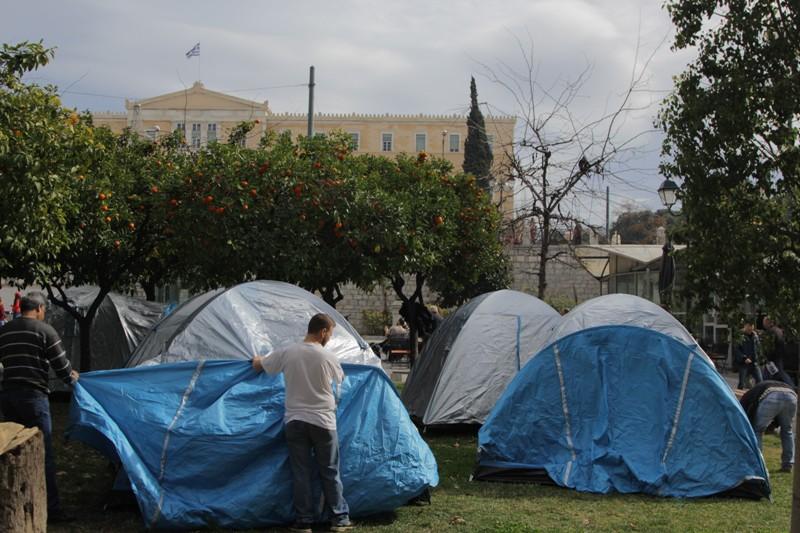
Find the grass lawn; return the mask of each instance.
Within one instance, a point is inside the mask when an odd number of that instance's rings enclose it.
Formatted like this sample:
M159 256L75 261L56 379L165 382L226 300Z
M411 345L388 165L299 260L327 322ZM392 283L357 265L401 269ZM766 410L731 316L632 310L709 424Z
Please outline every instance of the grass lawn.
M434 492L431 506L405 506L392 514L358 520L358 531L395 532L424 531L444 532L500 531L505 532L553 531L787 531L789 527L791 500L791 475L777 473L780 463L780 441L775 435L765 437L765 451L768 468L773 472L772 483L774 502L725 499L676 500L634 495L590 495L555 487L469 482L475 456L477 439L473 434L426 434L426 439L437 457L441 482ZM106 459L80 443L67 443L61 438L67 419L68 404L53 403L54 434L59 436L55 443L59 470L59 487L66 510L80 519L74 524L48 528L52 532L123 532L144 531L137 509L103 510L112 480ZM267 531L287 531L282 528Z

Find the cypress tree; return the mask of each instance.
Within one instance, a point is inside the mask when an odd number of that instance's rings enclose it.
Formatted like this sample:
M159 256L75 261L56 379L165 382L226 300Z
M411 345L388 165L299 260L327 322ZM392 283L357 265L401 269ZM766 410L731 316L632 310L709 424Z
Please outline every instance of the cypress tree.
M491 169L493 157L487 138L484 118L479 108L477 97L477 91L474 77L471 77L470 88L470 97L471 101L470 112L467 120L468 132L465 142L463 171L475 176L479 185L491 196Z

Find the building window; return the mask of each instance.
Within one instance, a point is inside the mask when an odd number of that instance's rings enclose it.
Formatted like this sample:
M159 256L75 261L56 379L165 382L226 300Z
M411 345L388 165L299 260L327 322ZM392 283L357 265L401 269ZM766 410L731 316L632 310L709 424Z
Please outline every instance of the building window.
M174 131L179 132L182 139L185 139L185 124L181 122L177 122L179 123L176 123Z
M491 135L487 134L487 141L489 148L490 152L493 153L494 151L494 135Z
M360 134L357 132L351 132L349 133L351 140L350 146L353 151L355 151L359 150L360 144Z
M393 148L393 133L382 133L382 151L387 152L391 152Z
M450 142L449 151L452 152L459 152L460 148L460 135L458 134L450 134L450 138L449 136Z
M197 123L193 123L192 126L191 140L191 144L193 148L199 148L201 141L201 124Z
M415 137L415 146L416 152L422 152L426 150L426 133L417 133Z
M217 141L217 124L213 123L209 123L207 126L207 143L209 144L213 143Z

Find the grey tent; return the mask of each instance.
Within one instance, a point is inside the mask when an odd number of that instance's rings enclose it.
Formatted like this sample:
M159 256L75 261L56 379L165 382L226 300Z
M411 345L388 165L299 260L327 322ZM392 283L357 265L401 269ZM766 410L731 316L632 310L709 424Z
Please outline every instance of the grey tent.
M111 292L101 302L91 328L91 370L104 370L124 367L132 352L162 315L163 305ZM80 333L78 325L72 315L62 308L55 305L50 305L46 317L47 322L51 324L62 338L62 343L72 365L77 369L80 365ZM75 308L82 314L86 312L99 293L99 288L90 286L69 288L65 291L69 304ZM62 390L66 387L55 376L51 376L50 385L52 390Z
M402 392L402 399L412 417L419 419L426 425L441 425L482 423L507 385L529 358L544 346L544 340L551 329L558 323L560 316L552 307L533 296L513 290L501 290L476 297L447 318L430 337Z
M705 354L691 334L675 317L655 303L634 295L617 293L599 296L586 301L575 307L560 320L557 326L550 331L546 340L545 345L576 332L598 326L613 325L621 325L636 326L656 331L677 339L686 344L696 347L700 353Z
M250 359L255 355L265 355L275 349L303 339L309 319L316 313L326 313L337 323L333 337L326 346L343 362L380 366L380 361L356 331L341 314L315 295L297 286L278 281L254 281L203 293L185 302L157 324L132 355L126 366L130 367L200 359Z

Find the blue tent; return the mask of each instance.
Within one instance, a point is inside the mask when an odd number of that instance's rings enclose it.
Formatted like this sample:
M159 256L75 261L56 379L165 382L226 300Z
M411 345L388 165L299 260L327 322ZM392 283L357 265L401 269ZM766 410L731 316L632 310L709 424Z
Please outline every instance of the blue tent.
M479 456L474 478L507 481L545 481L581 491L600 493L645 493L662 496L693 497L727 494L759 498L770 496L768 476L753 430L729 386L698 348L659 332L635 326L602 326L578 331L554 342L531 359L506 389L479 433Z
M136 496L146 526L158 528L192 528L213 526L250 529L293 521L290 466L283 431L284 383L282 374L274 377L252 371L249 361L199 361L82 374L74 390L69 436L121 461ZM338 415L342 478L345 496L355 517L396 509L439 482L434 456L407 415L395 389L381 369L369 366L344 364L346 379L341 388Z

